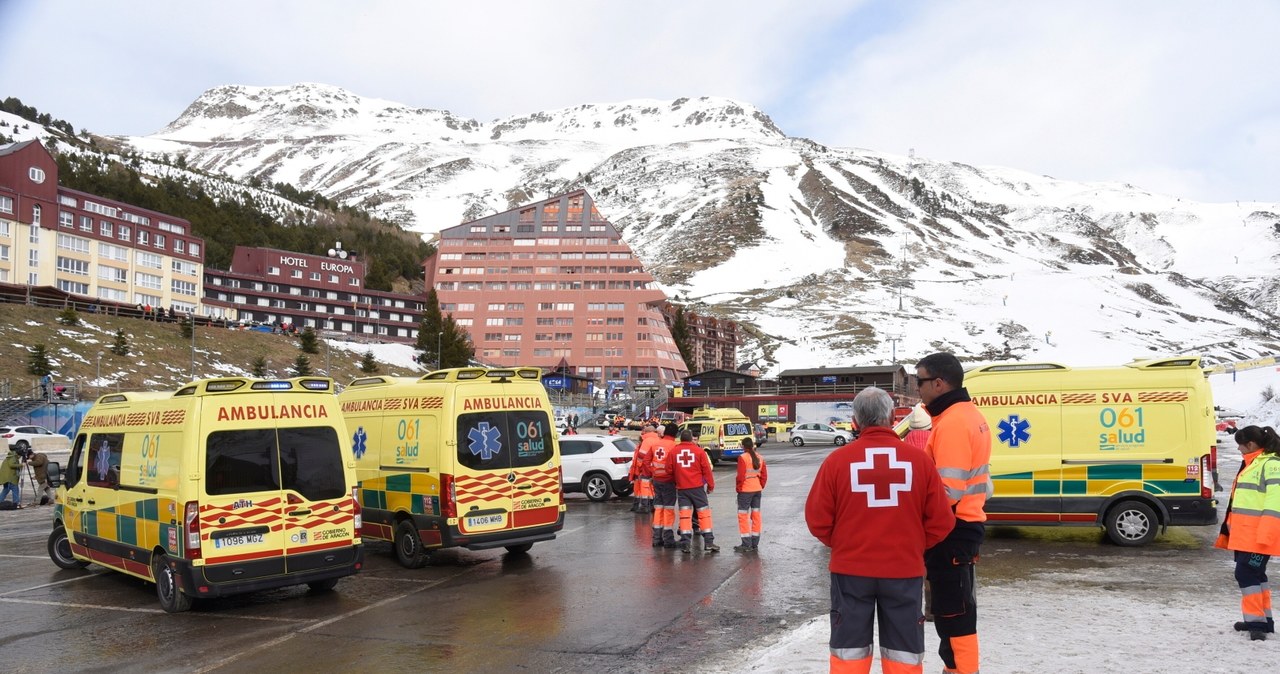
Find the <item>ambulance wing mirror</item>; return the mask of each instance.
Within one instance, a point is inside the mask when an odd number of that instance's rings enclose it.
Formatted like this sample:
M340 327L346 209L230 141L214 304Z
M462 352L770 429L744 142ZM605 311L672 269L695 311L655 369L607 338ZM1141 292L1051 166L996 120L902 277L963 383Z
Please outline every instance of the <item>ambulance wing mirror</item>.
M48 479L48 483L50 487L57 488L62 485L62 480L61 467L59 463L50 461L46 467Z

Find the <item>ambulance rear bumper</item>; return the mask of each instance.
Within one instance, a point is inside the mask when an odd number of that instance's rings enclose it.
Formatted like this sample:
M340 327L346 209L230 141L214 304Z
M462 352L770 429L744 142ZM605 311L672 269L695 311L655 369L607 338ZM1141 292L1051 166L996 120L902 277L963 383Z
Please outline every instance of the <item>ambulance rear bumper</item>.
M463 547L470 550L484 550L553 540L564 525L564 512L560 512L554 522L543 526L523 528L517 531L500 531L492 533L462 534L452 527L445 527L444 547Z
M1168 514L1168 525L1173 526L1193 526L1218 524L1217 499L1208 499L1200 497L1188 497L1186 498L1162 498L1161 502L1165 507Z
M356 574L362 565L363 545L356 545L339 548L267 559L199 566L195 566L185 559L176 561L181 591L192 597L218 597L339 578Z

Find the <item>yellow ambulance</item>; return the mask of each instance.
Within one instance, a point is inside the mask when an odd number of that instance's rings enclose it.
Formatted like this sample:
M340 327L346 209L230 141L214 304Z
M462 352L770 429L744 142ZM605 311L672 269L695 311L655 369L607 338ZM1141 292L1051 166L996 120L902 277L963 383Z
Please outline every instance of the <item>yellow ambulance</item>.
M692 415L682 428L690 430L695 440L704 449L714 465L718 464L722 459L735 459L742 454L741 440L745 438L755 438L754 427L749 418L737 408L723 408L701 407L693 411Z
M999 363L968 370L963 383L990 425L993 448L990 468L995 492L985 508L991 524L1036 525L1100 525L1113 542L1127 546L1147 544L1167 526L1214 524L1217 520L1213 473L1216 469L1216 443L1212 394L1198 357L1173 357L1135 361L1123 366L1076 368L1054 363Z
M155 583L161 607L172 613L189 609L194 598L214 597L304 583L316 590L330 590L340 578L358 572L362 563L359 507L355 497L355 462L345 442L348 436L330 379L309 377L271 381L236 377L195 381L174 392L119 393L102 396L86 414L75 439L59 491L48 551L55 564L69 570L93 562Z
M352 438L366 538L392 542L398 562L410 569L427 564L432 551L452 546L480 550L502 547L513 553L527 552L535 542L552 540L563 526L566 507L562 498L559 451L552 419L552 409L537 368L459 368L434 371L419 378L376 376L354 380L338 397Z

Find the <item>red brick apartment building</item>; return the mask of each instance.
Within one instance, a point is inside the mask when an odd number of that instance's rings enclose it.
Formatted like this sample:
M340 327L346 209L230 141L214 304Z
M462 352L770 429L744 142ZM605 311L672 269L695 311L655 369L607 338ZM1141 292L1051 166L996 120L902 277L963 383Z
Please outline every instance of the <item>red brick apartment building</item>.
M708 315L699 314L687 308L684 315L689 335L689 345L693 361L689 365L691 372L696 373L719 369L732 372L737 370L737 349L741 342L737 322ZM669 326L674 325L676 314L676 305L667 302L662 308L663 314Z
M424 303L422 296L369 290L364 287L365 264L335 248L335 256L313 255L267 248L236 246L230 271L205 269L204 301L210 314L233 320L250 321L273 325L277 323L295 325L300 329L311 327L321 332L338 332L381 341L412 342L416 340Z
M138 304L201 313L200 291L204 256L204 239L192 235L191 223L183 219L59 186L56 160L40 142L34 140L0 146L0 284L55 287L63 292L120 304Z
M576 191L442 230L437 238L438 253L425 262L425 279L436 289L443 312L450 314L472 336L477 358L493 364L538 366L550 371L567 362L569 372L613 389L652 389L679 382L690 372L673 340L662 311L667 299L615 228L600 215L586 191Z

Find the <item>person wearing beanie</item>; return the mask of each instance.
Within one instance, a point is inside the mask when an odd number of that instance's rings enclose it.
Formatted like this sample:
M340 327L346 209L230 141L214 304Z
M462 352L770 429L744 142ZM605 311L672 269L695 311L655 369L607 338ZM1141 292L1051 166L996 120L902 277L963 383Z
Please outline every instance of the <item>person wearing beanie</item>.
M931 418L922 405L916 405L908 417L909 432L902 439L908 444L918 448L924 450L931 434L932 424Z

